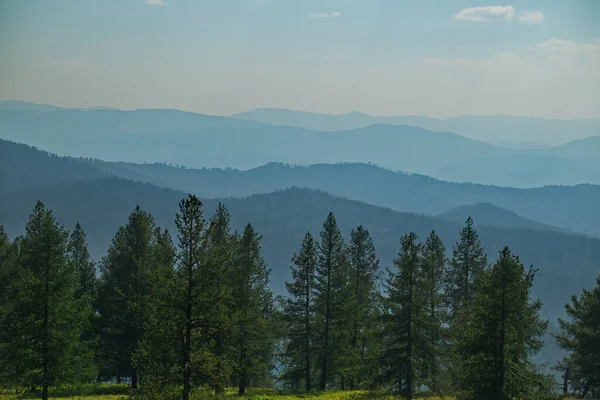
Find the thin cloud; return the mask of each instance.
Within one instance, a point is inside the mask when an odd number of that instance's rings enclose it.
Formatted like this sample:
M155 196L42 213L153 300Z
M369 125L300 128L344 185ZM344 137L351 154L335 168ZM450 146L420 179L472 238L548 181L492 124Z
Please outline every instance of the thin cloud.
M464 9L454 15L454 20L468 21L483 22L503 20L511 20L514 15L515 10L510 4L505 6L483 6Z
M542 12L538 11L524 11L522 12L521 12L518 18L520 22L528 24L536 24L541 23L544 19L544 15Z
M156 6L164 6L165 4L164 0L146 0L146 4Z
M318 12L309 14L309 17L312 18L316 19L331 18L337 18L341 16L341 13L336 11L337 12L326 13L328 12Z

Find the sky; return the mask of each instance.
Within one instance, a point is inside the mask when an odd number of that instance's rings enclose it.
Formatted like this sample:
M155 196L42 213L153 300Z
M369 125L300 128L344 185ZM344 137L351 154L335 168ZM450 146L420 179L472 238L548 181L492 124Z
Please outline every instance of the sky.
M0 0L0 100L23 100L69 107L107 106L125 109L150 108L173 108L208 114L226 115L263 107L283 108L334 114L358 111L374 115L424 115L441 118L463 115L514 115L553 118L600 118L600 0L534 0L503 3L451 0Z

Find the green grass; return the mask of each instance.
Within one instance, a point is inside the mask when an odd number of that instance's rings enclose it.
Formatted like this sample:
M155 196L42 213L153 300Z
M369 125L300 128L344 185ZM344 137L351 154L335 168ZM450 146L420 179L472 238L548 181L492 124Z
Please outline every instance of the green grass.
M211 399L240 400L335 400L391 400L399 398L383 393L364 391L338 391L303 393L297 393L281 391L277 391L270 389L250 389L245 396L238 396L236 388L230 388L226 392L224 397L216 397L209 390L197 389L191 392L190 400L207 400ZM50 389L50 398L59 399L100 400L129 400L133 399L131 391L127 385L105 384L90 384L74 387L62 387ZM25 400L41 398L41 392L26 392L13 389L0 389L0 400ZM425 400L442 400L442 397L431 397L423 395L415 397ZM444 397L443 400L452 400L452 397ZM158 396L157 400L161 400Z

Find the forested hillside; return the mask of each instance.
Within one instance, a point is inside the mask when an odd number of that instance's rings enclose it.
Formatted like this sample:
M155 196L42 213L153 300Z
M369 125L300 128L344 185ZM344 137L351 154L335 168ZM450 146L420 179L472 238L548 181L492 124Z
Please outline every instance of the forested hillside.
M591 185L563 186L553 186L531 189L523 189L443 182L426 176L398 173L367 164L319 164L306 167L295 167L277 163L272 163L246 171L231 169L190 169L158 164L137 164L84 159L53 157L32 147L0 140L0 150L6 154L0 162L5 167L1 169L6 176L3 180L2 191L8 192L45 183L71 182L106 176L116 176L192 193L204 198L244 197L252 194L265 193L294 186L323 190L335 195L390 208L398 211L431 214L437 215L455 207L480 203L489 203L513 212L531 220L577 232L600 235L599 226L596 221L600 219L600 186ZM487 224L507 226L506 221L495 218L486 218Z

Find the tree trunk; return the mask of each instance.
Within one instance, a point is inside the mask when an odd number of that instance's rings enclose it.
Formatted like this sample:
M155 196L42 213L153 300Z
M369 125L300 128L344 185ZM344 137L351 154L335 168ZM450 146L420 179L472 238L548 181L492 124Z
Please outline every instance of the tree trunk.
M133 389L137 389L138 387L138 383L137 368L133 368L132 370L131 383L131 388Z
M48 400L48 384L46 383L44 383L43 387L42 396L42 400Z

